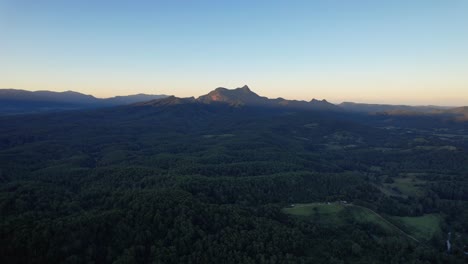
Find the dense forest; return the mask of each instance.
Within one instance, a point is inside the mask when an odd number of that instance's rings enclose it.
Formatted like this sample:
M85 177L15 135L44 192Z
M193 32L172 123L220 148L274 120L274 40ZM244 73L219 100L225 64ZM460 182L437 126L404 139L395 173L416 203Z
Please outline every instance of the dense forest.
M466 123L445 120L434 117L374 115L309 110L205 104L181 101L176 103L141 104L101 109L0 117L0 263L466 263L468 256L468 129ZM300 209L310 206L310 213Z

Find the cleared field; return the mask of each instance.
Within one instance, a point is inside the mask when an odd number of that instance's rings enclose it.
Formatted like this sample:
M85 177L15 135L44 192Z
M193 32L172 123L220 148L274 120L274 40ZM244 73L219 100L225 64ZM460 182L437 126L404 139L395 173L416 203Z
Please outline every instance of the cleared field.
M441 216L436 214L431 214L415 217L391 217L392 222L390 222L377 213L367 208L351 204L333 203L311 203L307 204L297 204L292 207L284 208L282 212L304 219L309 219L324 225L331 225L336 226L348 224L372 224L377 225L390 234L397 234L405 236L415 241L420 242L429 240L435 234L441 231L440 227L441 221Z
M343 210L344 206L340 204L332 203L329 204L325 203L310 203L308 204L297 204L293 206L295 207L284 208L283 211L284 212L291 215L308 217L313 215L318 214L322 216L332 216Z
M392 217L402 229L409 233L415 237L420 240L428 240L434 235L441 232L440 226L441 220L441 216L436 214L428 214L423 216L413 217Z
M335 203L311 203L307 204L298 204L292 207L282 209L284 213L302 218L307 218L325 225L340 225L356 223L372 223L380 226L387 231L393 231L392 225L376 213L366 208L349 204Z
M419 196L423 195L423 189L420 187L424 186L425 182L413 176L409 177L407 177L401 178L403 177L394 178L394 182L392 183L388 183L384 184L385 188L387 191L383 193L385 193L394 195L398 194L401 196Z

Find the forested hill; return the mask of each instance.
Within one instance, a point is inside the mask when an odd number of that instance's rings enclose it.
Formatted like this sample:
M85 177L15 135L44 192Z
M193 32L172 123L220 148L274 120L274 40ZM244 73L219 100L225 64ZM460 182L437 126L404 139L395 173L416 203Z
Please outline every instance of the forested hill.
M468 142L466 124L432 117L372 115L315 109L252 104L242 97L232 103L206 101L202 99L169 97L165 99L110 108L0 117L0 263L397 263L466 263L464 251L468 241ZM447 250L447 239L452 247Z

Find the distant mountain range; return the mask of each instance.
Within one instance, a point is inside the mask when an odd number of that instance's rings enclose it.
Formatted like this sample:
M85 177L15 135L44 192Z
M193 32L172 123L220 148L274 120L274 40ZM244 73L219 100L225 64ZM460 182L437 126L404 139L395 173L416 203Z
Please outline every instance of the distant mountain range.
M375 113L389 112L400 111L414 112L425 113L430 113L435 111L446 110L451 107L435 106L430 105L428 106L416 106L400 105L378 104L370 104L360 103L348 102L344 102L338 105L338 106L346 110L358 112Z
M220 87L208 93L197 98L192 97L188 98L169 97L135 104L141 106L162 106L186 104L220 104L229 105L234 107L247 106L254 106L274 108L279 108L295 110L318 110L323 111L355 113L378 115L399 116L437 116L464 121L468 120L468 107L458 107L454 108L439 106L418 106L398 105L376 104L369 104L346 102L336 105L323 100L312 99L311 101L287 100L282 98L272 99L260 96L252 91L247 85L242 87L234 89L228 89Z
M457 118L455 119L463 121L468 121L468 106L463 106L465 107L460 107L448 109L449 110L442 111L442 114L451 114L456 115Z
M88 95L72 91L59 92L45 91L30 91L14 89L0 89L0 114L9 114L32 113L82 109L106 107L129 104L163 98L167 97L167 95L154 95L140 94L125 96L119 96L103 99Z
M156 106L186 103L211 104L226 104L234 107L249 106L279 108L284 108L308 110L337 111L342 111L341 108L324 100L319 100L313 99L310 101L287 100L282 98L272 99L260 96L252 91L248 86L243 86L243 87L230 90L222 87L217 88L205 95L200 96L196 100L194 97L186 98L169 97L167 98L154 100L138 104L139 105L152 105Z
M460 121L468 121L468 107L456 107L432 106L418 106L398 105L376 104L367 104L347 102L344 102L338 105L340 107L344 110L352 112L372 114L380 115L399 116L436 116L453 118Z
M187 104L227 105L233 107L251 106L297 110L314 110L336 112L362 113L376 115L403 116L421 116L434 115L462 121L468 121L468 107L458 107L454 108L438 106L419 106L376 104L369 104L346 102L336 105L323 100L313 99L309 101L293 100L288 100L281 98L271 99L258 95L246 85L240 88L230 89L219 87L205 95L198 97L181 98L173 96L140 94L102 99L72 91L61 92L41 91L34 92L14 89L0 89L0 114L9 114L43 112L95 108L132 104L136 106L165 106Z

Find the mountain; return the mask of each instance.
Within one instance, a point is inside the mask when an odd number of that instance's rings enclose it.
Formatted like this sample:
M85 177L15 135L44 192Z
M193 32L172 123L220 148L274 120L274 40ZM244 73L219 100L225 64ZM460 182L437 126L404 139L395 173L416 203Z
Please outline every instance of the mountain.
M159 95L139 94L134 94L136 95L121 96L117 96L109 98L101 99L104 103L111 105L122 105L153 100L155 99L159 99L169 97L166 95Z
M254 92L246 85L242 87L234 89L230 89L219 87L205 95L200 96L196 99L186 100L183 102L190 103L215 104L222 104L239 107L244 106L266 107L273 108L282 108L310 110L338 111L342 110L335 105L330 103L325 100L318 101L320 100L313 99L309 102L305 101L291 100L287 100L282 98L270 99L266 97L260 96ZM167 104L170 100L176 103L181 103L181 101L179 100L167 98L162 100ZM160 104L162 103L157 101L147 103L146 105L151 104Z
M194 97L185 98L181 98L173 96L169 96L164 98L141 102L135 104L133 105L140 106L166 106L184 104L195 103L197 102Z
M29 91L13 89L0 89L0 114L19 114L45 112L109 107L123 105L150 106L154 107L185 104L222 105L233 107L243 107L241 106L299 110L315 110L331 112L347 112L367 115L372 114L395 116L412 116L435 115L447 119L461 121L468 121L467 107L453 108L434 106L419 106L376 104L369 104L346 102L336 105L324 100L313 99L309 101L297 100L289 100L282 98L271 99L257 94L246 85L240 88L230 89L220 87L200 97L180 98L174 96L139 94L124 96L117 96L103 99L72 91L59 92L45 91Z
M87 95L76 92L70 91L61 92L43 91L31 91L12 89L0 89L0 100L5 101L14 101L21 102L19 101L30 102L58 102L62 103L83 104L91 104L95 103L100 100L90 95Z
M202 105L240 107L246 106L253 107L258 107L274 109L311 110L326 112L342 113L345 116L349 116L344 113L360 115L365 119L372 115L379 115L378 119L386 119L385 116L406 117L415 117L418 121L433 122L433 117L446 121L454 120L457 121L464 121L468 120L468 107L453 108L438 106L413 106L403 105L371 104L344 102L337 105L330 103L326 100L322 100L312 99L311 101L293 100L289 100L282 98L271 99L261 96L254 92L246 85L240 88L230 89L219 87L212 91L195 99L194 97L186 98L179 98L174 96L133 104L136 106L141 106L166 107L172 105ZM429 119L421 119L422 116L429 117ZM398 119L399 121L404 120L410 121L407 119ZM187 110L191 108L183 108Z
M448 109L448 107L434 106L418 106L400 105L378 104L371 104L348 102L344 102L339 105L342 109L355 112L372 113L382 113L387 112L402 113L406 112L411 113L411 112L418 113L432 113L441 110Z
M468 121L468 106L463 106L465 107L460 107L449 109L442 112L446 113L455 115L457 120L464 121Z
M236 89L230 90L226 88L220 87L212 91L205 95L198 97L197 101L204 103L218 103L216 102L226 103L232 105L269 105L269 99L265 97L262 97L251 91L249 87L245 85L245 86Z
M166 95L153 95L141 94L125 96L118 96L110 98L101 99L93 96L71 91L60 92L44 91L30 91L14 89L0 89L0 114L8 114L31 113L81 109L105 107L111 106L122 105L162 98L166 97Z

